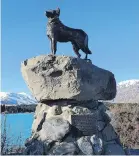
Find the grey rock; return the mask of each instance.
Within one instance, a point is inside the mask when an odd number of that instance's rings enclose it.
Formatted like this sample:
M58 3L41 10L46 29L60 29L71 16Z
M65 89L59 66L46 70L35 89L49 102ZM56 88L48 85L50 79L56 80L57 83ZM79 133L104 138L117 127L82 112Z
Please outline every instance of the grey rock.
M82 59L78 59L73 57L65 56L61 56L41 55L43 56L38 56L27 60L22 63L21 65L21 69L22 75L28 86L32 94L37 100L42 102L48 100L69 99L73 99L79 101L90 100L94 99L95 100L110 100L114 98L116 94L116 82L113 74L109 71L100 68L92 64L91 61L87 61Z
M34 133L41 130L43 122L45 121L46 116L46 112L43 112L39 114L38 115L33 121L32 128L32 133Z
M100 111L104 111L104 112L108 109L105 105L104 103L100 102L99 101L98 108Z
M117 122L118 124L117 119L118 118L117 115L112 112L108 110L106 112L109 117L110 117L111 121L111 125L115 128L117 127Z
M108 115L108 114L103 111L97 110L93 113L95 113L96 111L97 116L97 120L100 121L102 121L108 124L111 120L111 119Z
M42 129L38 132L39 134L39 139L42 141L50 140L55 141L60 141L70 130L70 126L69 122L59 117L53 117L51 118L50 118L46 120L45 121L42 126Z
M105 146L109 144L117 144L116 140L108 141L104 141L103 139L103 145Z
M58 105L53 105L55 106L51 106L48 111L49 112L53 115L60 115L62 112L61 107Z
M111 119L107 113L103 112L101 114L104 122L106 122L107 124L112 121L111 120Z
M90 137L88 136L83 136L85 137L81 137L81 138L77 140L77 143L79 148L83 154L89 155L93 154L93 148L91 144Z
M125 153L123 149L120 145L116 144L108 144L105 146L105 150L104 154L107 155L125 155Z
M87 108L79 106L74 106L76 107L73 107L72 111L76 114L80 114L84 115L87 114L91 114L92 113L91 110L90 110Z
M86 101L83 102L85 107L89 108L87 109L92 109L93 110L97 109L98 103L98 101L96 100L90 100L92 101L88 101L84 102Z
M97 117L98 121L102 121L107 123L108 124L111 120L111 119L108 115L108 114L103 111L97 110L96 109Z
M36 108L35 115L34 113L34 118L32 126L32 133L36 133L37 131L41 130L41 127L46 118L47 113L50 107L50 106L47 105L42 103L39 103Z
M54 105L50 107L47 112L47 118L48 118L62 114L61 106L57 105Z
M93 137L92 135L90 139L93 146L93 150L95 155L99 155L102 154L103 150L103 144L102 140L95 135L93 135Z
M45 122L46 114L45 112L43 115L43 117L40 121L40 122L37 127L37 131L40 131L42 128L43 123Z
M47 112L50 107L51 106L49 106L46 104L42 103L38 103L36 107L35 114L34 113L34 118L37 118L37 116L42 114L42 112Z
M71 142L74 143L76 142L76 138L71 134L69 134L66 138L65 137L63 141L69 143Z
M106 111L106 112L108 116L112 119L114 114L109 110Z
M97 121L97 127L98 131L102 131L104 128L106 124L105 122L101 121Z
M117 144L121 146L123 146L121 142L119 136L117 139L110 141L103 141L104 145L104 146L108 144Z
M26 139L24 144L25 144L26 147L30 145L31 145L31 144L34 139L35 138L31 137Z
M73 155L78 153L78 150L74 143L70 143L63 142L63 143L58 144L60 145L56 145L51 149L50 154L53 155Z
M26 155L43 155L44 153L44 148L45 150L43 142L36 140L33 141L29 143L31 144L27 144L27 148L26 146L24 153Z
M66 111L67 110L71 110L72 109L71 105L67 105L69 104L62 106L61 110L62 108L62 112Z
M68 108L64 110L60 116L62 118L66 120L70 123L71 123L71 115L75 114L74 113L71 108Z
M104 141L110 141L114 140L118 138L118 136L114 130L114 129L111 124L109 124L103 129L102 133Z

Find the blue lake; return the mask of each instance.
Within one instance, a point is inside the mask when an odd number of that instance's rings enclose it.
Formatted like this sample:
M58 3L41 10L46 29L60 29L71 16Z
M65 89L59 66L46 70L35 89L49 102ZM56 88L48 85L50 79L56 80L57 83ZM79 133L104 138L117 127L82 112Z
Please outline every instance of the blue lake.
M9 140L10 144L14 144L14 145L18 144L22 144L23 145L25 141L31 134L31 128L33 120L34 113L20 113L16 114L7 114L5 115L1 114L1 126L2 124L1 130L3 131L4 120L6 116L6 133ZM20 138L22 139L19 139Z

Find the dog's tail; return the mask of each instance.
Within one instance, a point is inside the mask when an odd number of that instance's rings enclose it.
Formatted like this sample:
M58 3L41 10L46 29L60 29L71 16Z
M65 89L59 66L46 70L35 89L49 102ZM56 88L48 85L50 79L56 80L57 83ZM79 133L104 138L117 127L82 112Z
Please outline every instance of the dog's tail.
M85 50L87 54L91 54L93 53L89 50L88 45L88 35L86 35L84 43L85 43L86 49L87 50Z

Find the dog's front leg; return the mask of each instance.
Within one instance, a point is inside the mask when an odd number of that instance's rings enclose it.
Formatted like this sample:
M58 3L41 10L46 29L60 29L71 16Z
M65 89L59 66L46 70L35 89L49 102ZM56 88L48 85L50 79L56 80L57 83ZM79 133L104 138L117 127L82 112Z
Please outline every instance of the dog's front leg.
M53 37L51 40L51 50L53 55L57 54L56 53L57 47L57 42Z

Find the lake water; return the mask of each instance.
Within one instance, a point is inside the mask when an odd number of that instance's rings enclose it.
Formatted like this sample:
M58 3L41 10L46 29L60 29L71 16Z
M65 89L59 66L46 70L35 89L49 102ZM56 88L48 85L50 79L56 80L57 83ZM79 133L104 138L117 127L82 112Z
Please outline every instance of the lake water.
M1 114L1 129L3 132L4 125L3 127L4 123L5 116L6 118L6 129L7 137L10 143L11 144L15 144L13 145L19 144L23 145L25 141L31 134L31 128L33 120L33 117L34 113L20 113L16 114L7 114L5 115Z

